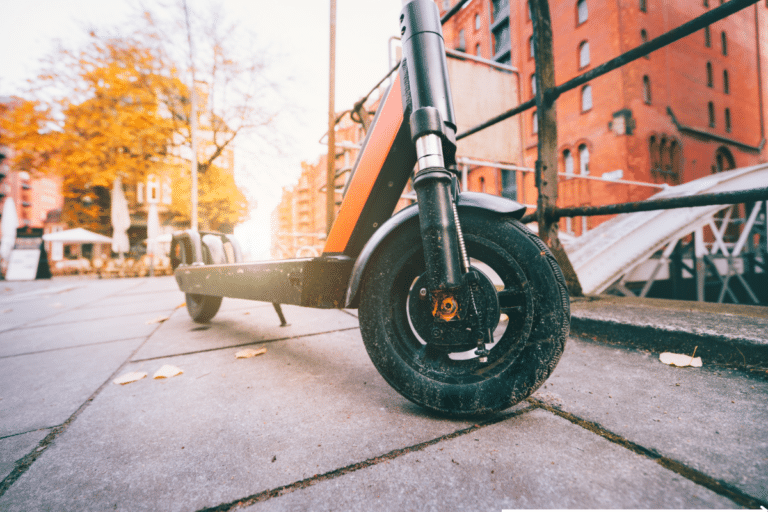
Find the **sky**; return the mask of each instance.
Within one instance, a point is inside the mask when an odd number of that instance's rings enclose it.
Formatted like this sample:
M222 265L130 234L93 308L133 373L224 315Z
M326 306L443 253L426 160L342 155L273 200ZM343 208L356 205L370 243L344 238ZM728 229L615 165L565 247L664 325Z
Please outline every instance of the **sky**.
M278 125L286 142L280 155L254 146L236 148L236 180L255 203L251 219L236 229L236 234L254 259L268 258L269 234L269 215L279 202L281 187L294 183L299 174L301 160L316 161L327 149L317 142L327 130L330 0L295 0L291 2L264 0L217 0L232 21L236 21L256 35L259 46L279 55L272 66L296 114L287 117ZM137 3L133 0L0 0L0 96L20 94L25 80L34 76L41 58L52 53L58 39L66 46L76 47L86 41L86 26L109 27L118 25L134 11ZM344 111L372 88L388 72L388 46L390 37L398 35L398 21L402 0L337 0L336 31L336 111ZM204 0L187 0L191 9L206 7ZM153 7L159 0L147 0L144 4Z

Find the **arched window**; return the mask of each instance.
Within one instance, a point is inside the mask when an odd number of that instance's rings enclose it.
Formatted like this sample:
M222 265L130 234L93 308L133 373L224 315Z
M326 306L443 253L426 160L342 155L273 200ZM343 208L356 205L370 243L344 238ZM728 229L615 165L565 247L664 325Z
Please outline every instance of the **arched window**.
M713 87L713 68L711 63L707 61L706 66L706 72L707 86L709 87Z
M651 100L651 88L650 79L647 75L643 77L643 98L645 103L650 105L652 101Z
M660 162L660 153L659 144L656 136L651 136L649 142L650 167L652 172L657 172L661 169Z
M590 157L589 150L586 144L581 144L578 149L579 155L579 170L581 175L589 175L589 161Z
M484 193L486 192L486 184L484 176L479 178L480 187L480 191Z
M709 6L709 0L703 0L703 6L706 8L710 7Z
M481 27L481 18L479 14L476 14L475 17L475 30L479 30Z
M578 24L581 24L587 21L588 17L588 9L586 0L578 0L577 5L577 16Z
M671 171L671 178L674 184L679 184L681 181L681 155L680 144L675 140L673 140L670 145Z
M736 167L735 160L733 156L730 151L726 147L722 146L716 151L715 156L715 165L713 169L716 172L721 172L737 168Z
M532 74L531 77L531 96L534 97L535 97L536 93L536 78L535 74Z
M704 30L705 42L705 46L707 47L711 47L711 35L710 28L709 26L705 26Z
M528 43L529 45L529 54L532 59L534 56L534 44L533 37L532 35L529 39Z
M466 50L466 40L464 28L459 31L458 45L457 50L464 51Z
M639 0L639 8L641 12L647 12L647 0Z
M725 126L726 132L731 132L731 120L730 109L726 107L725 112Z
M572 175L574 172L574 161L573 156L570 150L567 149L563 151L564 170L565 174Z
M582 112L585 112L591 109L593 104L592 97L592 89L591 85L586 85L582 88L581 95L581 100Z
M723 74L723 89L724 93L728 94L730 93L729 82L729 78L728 71L724 69Z
M724 30L721 34L722 55L728 55L727 50L727 38L726 33Z
M579 64L580 68L587 67L590 63L590 58L589 41L583 41L579 46Z
M538 131L538 120L537 113L535 110L532 115L532 133L537 135Z
M709 102L708 104L708 108L709 126L714 128L715 126L715 111L713 102Z
M479 42L476 46L475 51L476 56L481 57L482 57L481 45Z
M648 35L646 30L644 29L643 29L640 31L641 41L644 45L648 40ZM646 53L643 57L646 59L650 59L650 54Z

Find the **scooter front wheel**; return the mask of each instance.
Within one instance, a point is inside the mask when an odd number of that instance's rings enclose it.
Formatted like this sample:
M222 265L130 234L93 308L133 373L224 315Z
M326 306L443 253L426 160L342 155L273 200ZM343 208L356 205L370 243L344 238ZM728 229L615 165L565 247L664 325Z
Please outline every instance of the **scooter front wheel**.
M464 416L503 410L526 398L537 389L552 372L563 351L570 324L569 300L563 276L548 248L524 226L515 220L480 211L461 213L461 225L471 265L482 273L484 280L492 282L494 286L484 286L480 295L497 292L499 319L492 318L493 342L485 345L489 353L485 362L472 349L453 353L430 345L428 331L435 326L429 307L411 307L410 302L425 296L413 287L424 283L425 266L418 217L403 226L382 245L367 266L363 280L359 314L362 337L372 361L385 380L404 397L428 409L446 414ZM496 303L494 298L481 296L475 298L483 304Z

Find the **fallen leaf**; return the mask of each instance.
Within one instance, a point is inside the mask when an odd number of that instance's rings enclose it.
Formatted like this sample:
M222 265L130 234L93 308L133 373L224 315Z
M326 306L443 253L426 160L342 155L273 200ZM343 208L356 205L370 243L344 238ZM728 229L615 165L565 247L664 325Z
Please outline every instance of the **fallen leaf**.
M183 303L177 306L176 309L178 309L186 306L186 302L184 303Z
M169 319L169 317L167 316L160 316L156 318L151 320L147 320L146 325L148 325L157 323L161 323Z
M237 352L235 355L236 358L249 358L260 355L266 353L267 349L263 347L258 349L245 349Z
M114 380L114 384L123 385L137 381L142 379L147 376L147 372L130 372L121 376Z
M161 379L173 377L181 374L184 372L179 368L173 365L165 364L161 368L154 373L153 379Z
M689 366L694 367L702 367L702 361L700 357L695 357L687 355L665 352L660 354L659 358L662 363L673 366L681 367L685 367Z

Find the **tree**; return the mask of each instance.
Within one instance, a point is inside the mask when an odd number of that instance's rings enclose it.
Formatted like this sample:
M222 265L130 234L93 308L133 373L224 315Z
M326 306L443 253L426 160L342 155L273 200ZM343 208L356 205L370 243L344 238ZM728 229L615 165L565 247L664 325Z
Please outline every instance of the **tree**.
M47 60L44 71L32 84L30 92L35 100L25 101L16 118L3 122L3 129L12 132L9 141L17 150L18 160L41 172L58 172L64 179L65 209L63 216L66 221L104 231L103 219L108 214L109 194L104 194L119 174L128 185L144 180L150 174L161 174L191 161L191 102L189 70L195 67L200 133L197 155L199 176L201 225L214 229L230 226L244 219L248 204L234 182L233 150L235 140L246 132L254 132L266 137L278 110L274 101L269 101L269 91L274 90L267 76L262 56L246 57L237 54L236 38L239 34L236 26L224 24L222 12L215 9L203 16L193 16L194 39L197 49L193 63L181 49L186 35L182 9L179 3L176 8L156 13L144 11L122 27L119 36L91 29L88 44L77 50L61 50ZM172 209L178 221L185 221L190 211L178 204ZM175 189L189 186L176 171ZM214 198L218 200L228 205L214 205ZM125 30L132 22L136 29Z

